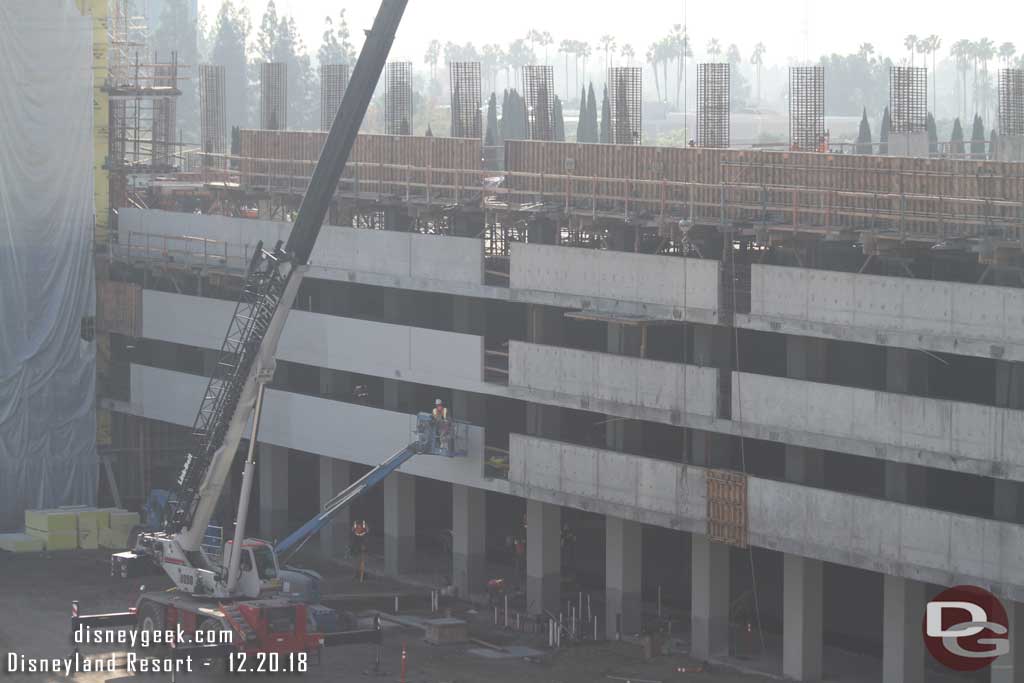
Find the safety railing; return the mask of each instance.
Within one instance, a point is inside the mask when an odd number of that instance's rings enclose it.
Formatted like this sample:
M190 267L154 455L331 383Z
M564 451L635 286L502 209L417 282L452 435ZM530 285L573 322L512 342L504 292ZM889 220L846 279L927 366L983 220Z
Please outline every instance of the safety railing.
M229 271L236 273L245 273L255 245L243 245L197 237L181 235L176 236L129 231L126 235L122 233L118 241L112 244L110 250L112 257L129 261L155 261L165 264L175 264L192 269Z
M508 385L509 381L509 343L507 341L499 345L489 348L485 348L484 355L484 381L497 384Z

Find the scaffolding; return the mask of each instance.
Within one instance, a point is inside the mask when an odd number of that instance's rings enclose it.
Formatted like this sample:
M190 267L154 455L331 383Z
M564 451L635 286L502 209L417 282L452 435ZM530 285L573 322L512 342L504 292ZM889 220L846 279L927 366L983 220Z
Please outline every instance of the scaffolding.
M385 79L385 133L389 135L412 135L413 115L412 62L390 62L386 64Z
M176 99L182 94L180 88L182 66L178 64L176 52L170 55L170 61L161 62L157 54L149 61L148 32L144 18L133 15L133 4L127 0L116 0L110 7L108 26L108 69L103 89L109 100L107 170L109 174L110 207L117 208L132 205L143 205L141 195L150 183L153 175L172 172L180 167L180 144L177 140Z
M555 139L554 128L554 102L553 67L548 65L526 65L521 68L526 98L528 133L530 140L552 141Z
M998 114L999 134L1005 136L1024 136L1024 69L1016 68L1000 69L999 76L999 109Z
M613 67L608 69L607 79L611 112L611 143L621 145L640 145L642 138L642 70L638 67Z
M346 64L326 64L320 66L321 86L321 131L329 131L340 109L350 78L350 67Z
M222 154L227 153L226 90L226 68L222 65L203 64L199 68L200 122L201 149L203 153Z
M260 71L261 103L261 128L267 130L287 130L287 104L288 100L287 87L287 63L262 63Z
M697 146L709 148L727 148L730 144L730 65L726 63L702 63L698 65L697 82Z
M892 66L890 70L890 133L919 133L927 130L927 69L922 67Z
M481 101L481 64L477 62L450 62L451 118L451 137L482 138Z
M826 143L824 70L824 66L811 66L807 67L789 67L789 99L790 149L797 151L822 151L822 146Z

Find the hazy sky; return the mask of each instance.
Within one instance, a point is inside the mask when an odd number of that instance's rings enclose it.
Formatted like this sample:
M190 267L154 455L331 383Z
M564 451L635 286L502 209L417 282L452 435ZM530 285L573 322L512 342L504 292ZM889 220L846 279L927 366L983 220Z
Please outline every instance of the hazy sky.
M687 4L688 24L698 58L702 54L709 38L716 37L724 44L737 43L746 61L757 41L765 42L767 63L785 63L791 58L802 59L828 52L853 52L861 42L872 42L880 53L898 58L904 55L903 37L911 32L923 37L934 32L944 38L940 58L955 39L989 37L997 43L1016 41L1020 50L1024 50L1024 1L1002 0L990 4L915 0L816 0L774 0L690 0ZM506 44L534 28L550 31L557 42L565 38L589 41L593 46L605 32L615 35L619 44L631 43L640 57L651 42L667 33L672 24L683 22L684 0L630 0L613 5L602 0L410 0L392 57L421 64L426 44L432 39L479 45L495 42ZM278 10L294 16L310 52L314 54L321 41L323 17L346 7L352 28L368 28L380 3L375 0L277 0ZM234 0L248 8L257 27L267 0ZM200 0L200 5L211 22L222 0ZM1000 21L991 21L997 4Z

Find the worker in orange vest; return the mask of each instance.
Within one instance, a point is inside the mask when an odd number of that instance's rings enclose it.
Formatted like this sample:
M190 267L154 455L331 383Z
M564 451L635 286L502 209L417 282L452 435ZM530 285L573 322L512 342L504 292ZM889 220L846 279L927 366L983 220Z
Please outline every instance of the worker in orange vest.
M365 578L366 550L367 538L369 530L367 523L363 520L358 520L352 524L352 532L355 539L355 548L359 555L359 562L358 569L360 582L364 582Z

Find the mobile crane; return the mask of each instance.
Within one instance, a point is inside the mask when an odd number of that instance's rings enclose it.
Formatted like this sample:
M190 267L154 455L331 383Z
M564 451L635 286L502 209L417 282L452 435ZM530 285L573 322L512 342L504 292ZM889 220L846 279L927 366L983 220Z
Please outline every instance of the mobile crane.
M246 515L255 472L254 453L263 407L265 386L273 377L277 345L304 275L308 272L310 256L399 26L408 0L383 0L365 42L286 244L267 249L260 243L255 250L240 297L192 430L193 447L188 454L164 514L164 529L140 533L133 551L112 556L112 574L132 575L136 563L154 563L163 569L175 584L175 591L143 593L132 610L118 614L83 616L73 607L72 628L132 624L148 632L179 628L185 633L231 632L233 650L245 653L311 653L328 643L379 642L380 629L332 634L319 633L304 601L283 592L278 561L271 543L245 538ZM203 541L250 418L252 422L234 538L219 553L204 546ZM342 508L336 505L312 521L303 536L296 532L288 548L299 545ZM423 450L421 438L386 463L381 478L413 455ZM366 488L349 487L350 501ZM430 452L437 452L435 436L429 436Z

